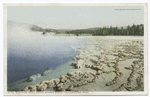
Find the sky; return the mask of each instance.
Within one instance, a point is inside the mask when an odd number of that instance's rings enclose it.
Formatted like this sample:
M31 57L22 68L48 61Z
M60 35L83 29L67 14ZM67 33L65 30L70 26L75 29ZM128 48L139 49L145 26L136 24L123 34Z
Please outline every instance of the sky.
M116 26L125 26L135 24L144 24L144 7L142 6L8 6L7 9L7 19L8 21L12 21L24 23L37 25L44 28L63 29L80 29L96 27L111 26L109 25Z

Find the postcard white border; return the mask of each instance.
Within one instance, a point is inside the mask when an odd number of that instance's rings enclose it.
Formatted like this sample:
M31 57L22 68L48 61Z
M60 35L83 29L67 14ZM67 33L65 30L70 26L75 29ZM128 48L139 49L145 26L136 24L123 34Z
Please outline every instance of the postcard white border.
M3 5L4 11L4 15L3 13L4 19L4 23L3 21L4 28L3 26L4 31L3 35L4 39L4 72L4 95L13 95L11 96L17 95L15 96L20 95L24 96L31 95L39 95L37 96L46 95L148 95L148 4L146 3L4 3ZM40 92L20 92L22 91L16 92L8 92L7 89L7 6L144 6L144 71L144 91L142 92L137 91L135 92L100 92L67 92L46 92L48 91Z

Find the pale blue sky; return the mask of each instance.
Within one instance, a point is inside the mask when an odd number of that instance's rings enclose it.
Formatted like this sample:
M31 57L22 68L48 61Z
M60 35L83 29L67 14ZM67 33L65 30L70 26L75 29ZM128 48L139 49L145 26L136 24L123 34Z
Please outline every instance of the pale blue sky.
M135 24L144 24L144 7L140 6L126 6L122 7L116 6L74 6L50 6L41 7L37 6L38 7L32 6L23 6L25 7L17 6L9 6L7 9L7 20L12 21L21 22L23 23L34 24L44 28L64 29L79 29L86 28L99 27L112 25L113 26L125 26ZM125 10L114 10L116 9L127 9ZM128 10L131 9L133 10Z

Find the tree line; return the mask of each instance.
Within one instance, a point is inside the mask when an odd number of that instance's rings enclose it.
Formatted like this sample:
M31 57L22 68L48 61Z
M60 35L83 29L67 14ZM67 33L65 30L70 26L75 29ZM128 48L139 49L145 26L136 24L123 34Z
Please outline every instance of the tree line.
M74 34L78 36L81 34L92 34L94 36L105 36L110 35L108 36L113 35L111 36L115 35L128 36L143 36L144 34L144 26L143 24L137 25L134 24L131 26L128 25L127 27L120 27L120 28L116 26L117 27L111 27L113 26L107 27L101 27L95 30L86 29L76 30L67 31L66 34Z
M132 35L137 36L143 36L144 34L144 25L143 24L137 25L132 24L134 25L130 26L129 25L125 28L121 27L121 28L116 27L118 26L114 27L110 26L111 27L101 27L96 31L92 33L93 36L97 36L102 35L100 36L113 35L119 35L132 36Z
M76 34L74 35L78 36L82 34L92 34L94 32L92 30L88 29L83 29L79 30L76 30L66 31L66 34Z

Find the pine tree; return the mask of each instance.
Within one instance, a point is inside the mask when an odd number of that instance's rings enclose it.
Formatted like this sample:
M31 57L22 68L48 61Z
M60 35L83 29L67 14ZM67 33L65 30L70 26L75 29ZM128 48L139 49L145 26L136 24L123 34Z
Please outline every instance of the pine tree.
M122 32L120 32L122 36L123 35L124 35L123 31L123 27L122 26L120 31Z
M129 34L130 30L130 26L128 24L127 29L127 35L130 35L130 32Z

